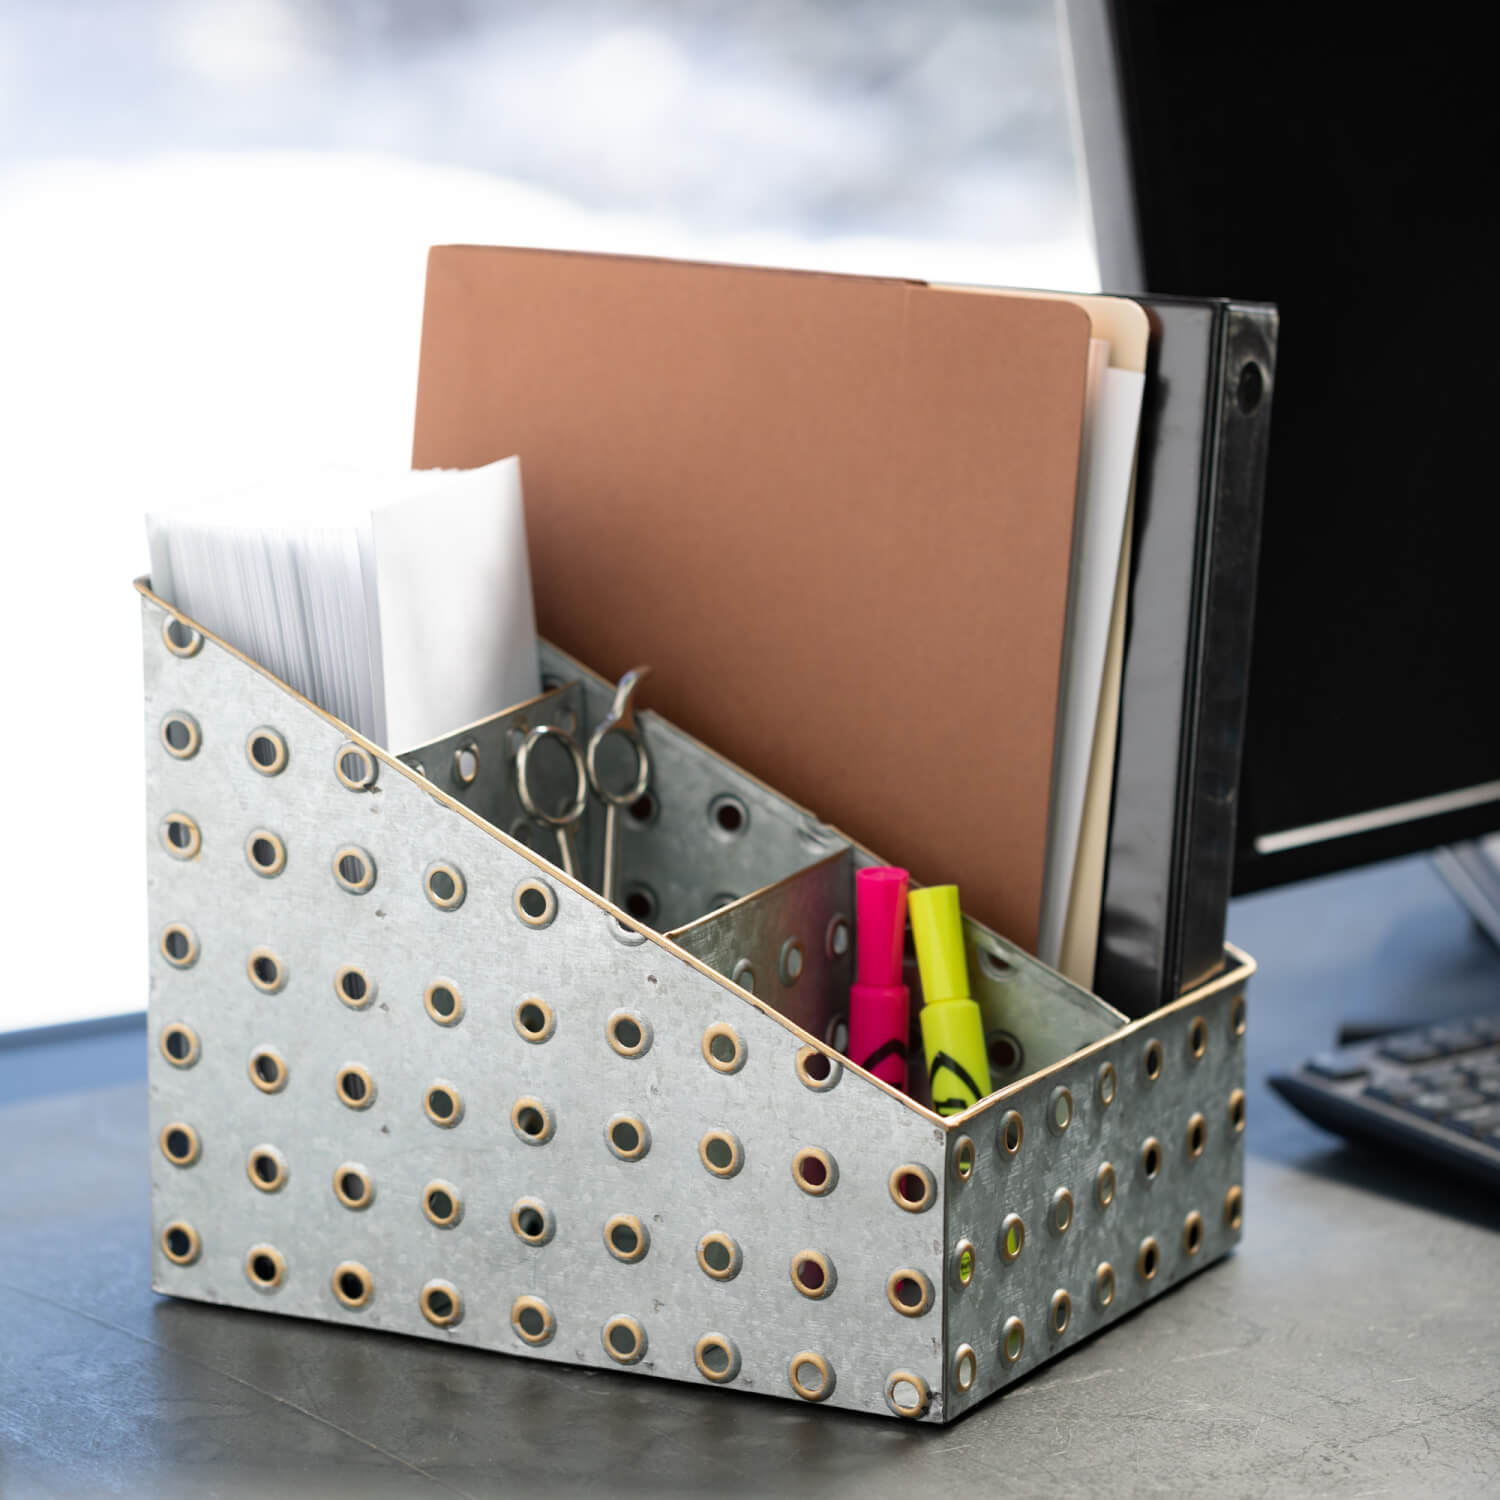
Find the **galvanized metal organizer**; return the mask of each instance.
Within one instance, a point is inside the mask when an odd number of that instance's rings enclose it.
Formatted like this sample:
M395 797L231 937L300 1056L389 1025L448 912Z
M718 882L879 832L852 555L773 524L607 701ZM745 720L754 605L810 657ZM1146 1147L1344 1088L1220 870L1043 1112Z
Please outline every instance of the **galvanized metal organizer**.
M1241 1233L1246 956L1232 950L1223 976L1136 1024L970 920L970 967L989 1033L998 1091L965 1114L944 1120L841 1057L852 958L853 872L876 857L651 713L640 719L652 766L651 790L622 818L620 906L561 874L551 832L525 819L511 770L518 735L541 722L585 732L609 709L611 686L558 652L543 647L545 695L398 759L376 748L155 597L143 582L150 885L154 1287L179 1296L942 1423L1226 1253ZM600 868L603 817L592 811L582 841L582 870Z

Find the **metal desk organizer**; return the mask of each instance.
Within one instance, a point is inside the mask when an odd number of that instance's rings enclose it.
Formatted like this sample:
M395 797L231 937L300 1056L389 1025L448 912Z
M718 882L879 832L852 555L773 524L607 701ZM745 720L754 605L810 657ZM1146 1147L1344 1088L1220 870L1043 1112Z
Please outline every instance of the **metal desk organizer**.
M524 822L510 770L517 732L545 721L585 733L610 707L610 685L544 646L544 696L398 758L378 749L156 598L142 581L148 766L153 1286L177 1296L942 1423L1225 1254L1240 1237L1245 993L1253 962L1231 949L1222 975L1136 1024L975 922L966 922L972 974L989 1033L998 1091L961 1116L943 1119L841 1056L852 955L853 870L877 858L648 711L639 721L652 761L651 790L623 820L619 907L560 872L550 831ZM580 839L583 869L600 867L602 817L595 807Z

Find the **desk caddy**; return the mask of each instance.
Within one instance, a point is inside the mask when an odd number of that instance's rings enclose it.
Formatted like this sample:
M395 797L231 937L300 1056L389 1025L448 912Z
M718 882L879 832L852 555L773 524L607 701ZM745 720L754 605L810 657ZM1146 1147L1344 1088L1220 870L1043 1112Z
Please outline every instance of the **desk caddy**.
M841 1056L853 948L853 874L875 856L655 715L641 715L651 788L620 820L620 905L562 874L552 831L525 820L512 764L522 734L543 723L583 735L609 711L612 687L551 647L542 647L543 695L399 758L378 749L154 596L143 582L149 857L153 1286L182 1297L942 1424L1227 1253L1241 1235L1246 987L1254 963L1231 948L1222 975L1134 1024L973 920L966 921L971 976L987 1027L997 1092L945 1120ZM591 806L581 837L581 873L600 869L604 815Z

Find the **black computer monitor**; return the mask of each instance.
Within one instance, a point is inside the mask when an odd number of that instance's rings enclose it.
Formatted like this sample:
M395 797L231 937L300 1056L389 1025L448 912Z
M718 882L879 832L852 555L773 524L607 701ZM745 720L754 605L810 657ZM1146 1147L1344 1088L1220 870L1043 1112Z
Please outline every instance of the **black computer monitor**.
M1069 0L1102 275L1109 290L1240 296L1277 302L1281 325L1237 834L1235 889L1240 892L1475 836L1500 827L1500 350L1495 285L1500 264L1500 119L1490 52L1460 26L1273 3L1248 10L1189 1Z

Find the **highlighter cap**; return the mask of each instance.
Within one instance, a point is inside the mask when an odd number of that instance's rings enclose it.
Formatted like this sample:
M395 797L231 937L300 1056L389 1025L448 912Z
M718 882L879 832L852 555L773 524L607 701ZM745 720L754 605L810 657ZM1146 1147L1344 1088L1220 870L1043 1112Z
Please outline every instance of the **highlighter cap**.
M923 888L910 893L908 903L922 984L924 1002L929 1005L970 997L970 992L958 888L954 885Z
M908 871L896 867L878 866L859 870L855 874L856 896L856 935L858 984L868 986L888 987L901 985L904 930Z

